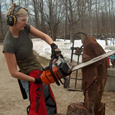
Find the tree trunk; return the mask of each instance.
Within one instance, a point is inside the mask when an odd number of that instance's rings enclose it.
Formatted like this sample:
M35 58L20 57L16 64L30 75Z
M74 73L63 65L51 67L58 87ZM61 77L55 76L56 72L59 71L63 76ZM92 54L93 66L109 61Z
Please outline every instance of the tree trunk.
M52 39L54 40L53 29L53 16L52 12L53 14L52 7L52 0L49 0L49 18L50 16L49 21L49 28Z
M3 38L3 34L4 36L3 31L3 27L2 22L2 18L1 5L1 1L0 4L0 25L1 33L0 38Z
M68 106L67 115L94 115L90 113L89 113L87 109L84 105L84 103L73 103Z
M44 22L44 17L43 4L43 0L41 0L40 4L41 16L41 30L46 33L46 30Z
M67 0L65 0L65 10L66 14L65 12L65 17L64 30L64 39L66 39L67 35Z
M96 1L96 22L97 20L96 27L96 32L95 30L96 36L99 34L100 34L100 23L98 13L98 6L97 2L98 4L97 0Z
M72 9L71 0L69 0L69 5L70 11L69 9L70 15L70 25L69 23L70 28L69 26L70 32L70 40L72 43L73 39L73 23L72 25L73 21L73 14Z
M92 29L92 8L91 10L92 4L92 0L90 0L89 3L89 14L90 20L89 18L90 24L90 28L89 26L90 30L90 36L94 35L93 34Z
M38 4L36 0L33 0L34 7L35 17L35 26L38 30L39 24L38 25L39 20L38 11L37 6Z

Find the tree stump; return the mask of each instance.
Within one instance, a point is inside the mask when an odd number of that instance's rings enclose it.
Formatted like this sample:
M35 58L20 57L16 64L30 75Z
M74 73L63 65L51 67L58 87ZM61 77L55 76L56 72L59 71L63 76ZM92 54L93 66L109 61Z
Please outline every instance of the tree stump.
M89 112L85 106L84 107L84 103L73 103L68 106L67 115L92 115L94 114L90 113Z

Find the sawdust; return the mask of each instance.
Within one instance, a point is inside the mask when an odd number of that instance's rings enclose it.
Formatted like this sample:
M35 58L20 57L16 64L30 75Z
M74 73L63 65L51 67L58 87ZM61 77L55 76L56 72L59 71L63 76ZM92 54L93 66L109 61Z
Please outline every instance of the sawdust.
M3 53L0 53L0 115L26 115L26 108L29 104L29 101L27 100L23 100L21 94L17 80L17 79L12 78L8 70ZM66 115L67 108L70 103L84 102L83 101L83 93L80 91L68 91L68 89L64 88L63 85L57 86L55 83L51 85L53 91L56 99L57 105L58 113L65 113ZM104 92L102 100L102 102L106 103L106 115L115 115L115 92ZM45 59L47 58L39 57L38 55L38 57L40 61L44 67L47 65L49 60ZM0 52L2 52L2 45L0 45ZM78 71L78 76L81 75L80 71L79 73Z

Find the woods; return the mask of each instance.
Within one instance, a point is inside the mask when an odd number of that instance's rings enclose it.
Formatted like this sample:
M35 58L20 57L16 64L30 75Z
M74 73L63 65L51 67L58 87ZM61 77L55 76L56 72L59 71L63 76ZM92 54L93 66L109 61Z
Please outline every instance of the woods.
M26 7L29 11L29 21L28 23L51 36L53 40L56 40L56 38L70 39L72 40L73 39L73 35L78 32L83 32L87 34L89 36L95 36L98 38L105 38L103 39L110 38L115 38L115 12L114 14L115 6L115 1L113 0L65 0L24 0L26 1L20 0L1 0L0 3L0 39L3 39L8 29L7 23L7 19L6 14L9 7L11 3L14 3L19 4L23 7Z

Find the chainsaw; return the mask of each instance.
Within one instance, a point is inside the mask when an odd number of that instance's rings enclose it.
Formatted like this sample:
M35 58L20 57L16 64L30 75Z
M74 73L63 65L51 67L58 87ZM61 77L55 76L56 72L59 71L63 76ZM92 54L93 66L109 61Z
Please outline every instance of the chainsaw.
M44 69L41 75L40 74L40 78L41 82L45 84L46 85L48 85L52 83L56 82L57 85L60 85L60 83L64 84L63 83L61 79L63 79L61 78L66 79L66 75L67 76L71 74L71 67L69 63L70 62L65 61L63 57L59 56L53 64L53 60L56 58L54 56L50 61L48 66L44 68Z
M63 83L61 79L63 79L61 78L66 79L66 77L72 73L72 72L87 66L99 61L105 58L106 58L111 55L115 54L115 50L113 51L111 51L107 53L103 54L92 59L83 63L79 64L75 66L74 66L69 62L65 61L64 58L63 58L60 56L58 57L56 62L54 63L52 63L55 58L55 57L52 58L49 63L49 66L46 67L42 73L39 78L41 83L45 83L43 84L48 85L52 83L56 82L57 85L60 85L60 83L64 84Z

